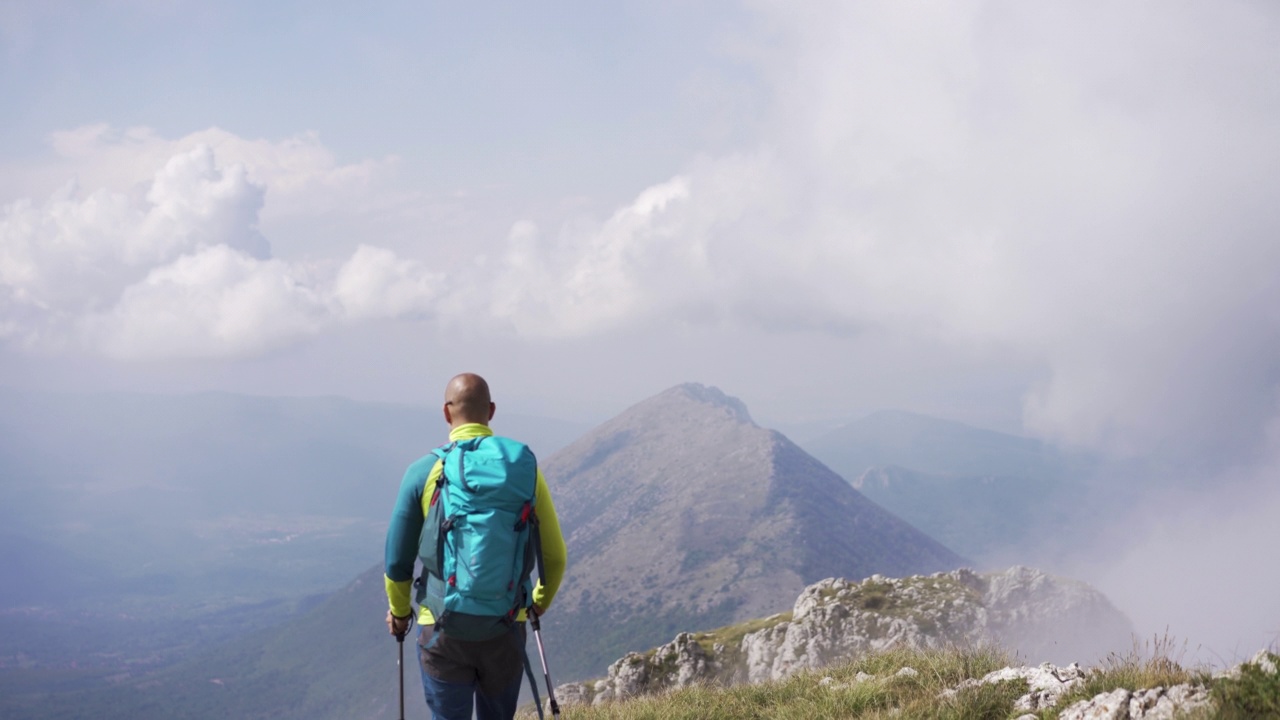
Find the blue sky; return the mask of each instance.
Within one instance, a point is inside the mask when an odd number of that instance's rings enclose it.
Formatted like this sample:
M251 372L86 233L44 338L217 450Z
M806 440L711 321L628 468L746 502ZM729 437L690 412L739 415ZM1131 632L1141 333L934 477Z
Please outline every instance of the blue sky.
M483 8L437 3L390 2L362 8L340 3L22 3L9 10L5 86L16 110L3 130L4 151L20 156L39 146L50 130L104 122L116 128L147 126L170 138L214 125L247 138L281 138L312 129L342 160L397 155L406 159L412 179L444 192L470 186L518 183L527 188L546 183L562 194L603 186L642 185L704 149L711 132L687 119L701 109L694 76L735 72L735 63L715 51L717 37L734 18L732 5L708 3L690 10L673 3L609 3L486 4Z
M1161 529L1140 532L1126 564L1153 568L1136 579L1117 570L1117 593L1174 573L1179 555L1213 559L1238 544L1280 546L1280 537L1241 538L1242 528L1271 527L1280 508L1280 219L1273 207L1280 190L1280 12L1272 2L978 2L948 5L891 2L519 3L200 3L183 0L117 0L98 2L6 2L0 12L0 383L48 388L315 394L434 404L446 379L462 369L488 374L503 408L595 421L676 383L701 380L742 398L766 424L832 423L887 406L915 410L1129 457L1173 457L1171 479L1215 488L1216 503L1178 503ZM1200 527L1216 544L1177 546L1180 527ZM1279 589L1240 586L1238 594L1280 605ZM1200 587L1238 582L1240 573L1197 582Z

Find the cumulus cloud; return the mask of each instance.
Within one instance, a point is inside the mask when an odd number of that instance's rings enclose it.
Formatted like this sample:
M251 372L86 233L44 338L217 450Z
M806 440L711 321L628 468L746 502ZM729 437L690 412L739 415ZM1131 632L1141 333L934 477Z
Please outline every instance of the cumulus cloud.
M745 323L775 331L811 330L925 337L961 352L974 347L1028 359L1043 368L1042 380L1025 394L1024 424L1033 433L1122 455L1159 456L1158 492L1126 516L1124 539L1088 570L1150 632L1164 628L1227 657L1275 640L1280 583L1266 569L1280 562L1276 486L1280 440L1275 433L1280 385L1280 219L1272 206L1280 191L1280 136L1273 128L1280 104L1280 48L1273 40L1280 12L1266 3L971 3L946 6L888 2L753 3L770 35L755 58L773 99L756 147L729 157L699 159L603 221L570 223L554 234L524 223L511 231L506 285L494 310L525 333L573 336L663 317L690 323ZM518 270L536 266L536 281Z
M1037 360L1047 368L1045 381L1026 396L1026 423L1039 434L1122 452L1146 452L1164 443L1188 443L1229 454L1260 441L1263 423L1273 414L1280 338L1280 223L1268 204L1280 186L1280 137L1269 128L1280 105L1280 50L1268 34L1275 12L1255 4L1149 6L973 4L941 7L881 3L757 4L763 23L776 33L758 68L771 84L773 105L756 149L728 157L701 159L598 224L571 223L554 234L523 224L511 232L508 276L494 311L527 332L574 335L658 316L838 333L873 328L939 338L960 347L982 345ZM522 280L520 268L539 267L538 281Z
M445 265L405 258L365 238L345 238L343 249L365 242L348 260L309 251L306 267L283 257L262 272L284 273L314 294L326 320L289 323L302 338L332 323L384 317L426 317L471 327L510 328L523 337L579 337L658 320L844 335L870 330L1025 358L1044 367L1043 381L1026 395L1025 423L1038 434L1129 453L1178 444L1227 456L1260 441L1263 424L1274 414L1280 344L1280 224L1270 206L1279 186L1280 136L1271 130L1280 102L1280 48L1271 39L1276 11L1258 3L1138 5L974 3L940 8L890 3L758 3L752 5L769 35L737 43L767 87L765 115L746 122L759 136L735 154L694 159L604 218L518 224L509 231L505 254L453 252ZM261 227L269 217L324 217L334 206L380 212L393 159L342 164L310 133L279 142L247 140L216 128L169 140L148 129L86 126L53 135L57 163L0 171L5 196L0 299L4 337L28 343L91 315L110 317L131 286L175 288L181 283L152 274L179 259L222 245L262 264L274 259ZM22 200L14 188L43 188L49 201ZM54 191L71 176L92 192Z
M248 139L216 127L169 139L147 127L115 128L106 124L94 124L53 132L49 139L55 158L32 166L0 167L0 200L45 195L74 177L80 186L126 194L151 186L157 169L176 157L207 146L224 165L242 167L250 181L271 191L261 211L266 220L329 212L337 205L349 211L385 211L405 200L405 193L394 191L394 172L400 162L397 158L367 159L352 163L341 163L313 131L280 140Z
M40 205L26 198L9 204L0 213L0 338L41 352L73 347L125 359L248 356L285 346L337 324L379 318L420 317L429 314L440 276L386 249L361 245L346 262L298 263L275 258L258 225L267 187L242 164L221 165L210 145L198 145L159 162L150 182L139 192L130 193L99 189L83 197L74 183L63 188Z
M0 216L0 282L9 288L17 301L56 317L95 310L112 300L111 293L145 276L153 267L171 262L184 254L204 246L223 245L262 259L270 254L269 246L255 228L257 213L262 203L263 187L247 180L243 166L216 168L211 150L202 146L172 158L159 169L142 203L126 195L99 189L82 198L73 184L61 189L40 206L26 199L7 205Z
M395 253L382 248L360 245L352 257L339 270L334 287L334 299L340 304L346 317L357 320L398 317L425 317L431 315L444 282L444 273L431 271L421 262L399 258Z
M323 297L300 277L296 269L278 260L260 260L226 245L211 245L151 271L144 280L126 287L114 306L106 312L87 317L84 322L85 336L109 355L127 359L162 357L228 357L267 351L319 330L331 319Z
M497 317L513 319L520 331L531 334L590 333L618 320L630 320L639 313L660 312L670 306L648 288L644 278L654 271L677 270L686 274L697 262L675 262L682 247L696 247L697 240L683 235L678 222L672 222L670 207L689 203L688 180L680 177L646 190L630 205L619 210L599 227L567 228L555 244L543 244L538 228L531 223L520 223L510 232L510 252L505 256L501 279L496 282L492 310Z

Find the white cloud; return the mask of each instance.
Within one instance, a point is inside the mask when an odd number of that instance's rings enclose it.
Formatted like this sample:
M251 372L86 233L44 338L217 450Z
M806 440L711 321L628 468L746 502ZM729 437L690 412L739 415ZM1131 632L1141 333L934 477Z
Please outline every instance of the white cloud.
M30 197L49 193L74 177L80 186L129 194L152 183L157 169L173 158L207 146L224 165L244 167L248 181L270 189L262 210L265 220L329 212L338 206L349 212L386 210L408 200L406 192L394 190L394 172L400 161L394 157L342 164L313 131L276 141L247 139L215 127L168 140L149 127L114 128L105 124L94 124L52 133L49 140L56 157L33 167L0 168L0 198Z
M680 177L643 191L633 204L619 210L600 226L585 229L566 227L553 246L544 245L533 223L522 223L513 228L501 276L494 284L493 313L499 318L512 319L519 331L534 335L576 334L597 330L617 320L629 320L640 314L659 312L667 305L643 287L646 273L659 268L645 266L650 258L665 261L680 253L679 247L697 240L677 234L679 213L675 208L688 204L690 192L687 180ZM664 262L664 267L671 268L676 264Z
M0 219L0 282L7 286L19 302L55 317L98 309L111 302L120 288L143 278L152 269L202 247L222 244L264 258L270 249L256 229L256 216L262 202L263 188L247 180L242 166L218 169L207 146L170 158L160 169L143 201L101 189L81 198L74 184L64 187L41 206L25 199L4 207Z
M870 327L995 348L1043 362L1049 374L1027 397L1026 423L1042 435L1135 453L1172 441L1231 452L1258 440L1262 423L1276 411L1269 391L1280 379L1265 358L1279 355L1280 224L1268 207L1279 187L1280 139L1270 128L1280 104L1280 85L1258 81L1280 72L1280 54L1254 4L1173 7L976 4L952 7L836 2L805 5L760 3L763 24L779 33L760 69L773 83L773 108L756 151L694 162L674 179L644 191L633 205L596 224L570 223L559 234L515 230L496 312L526 333L574 335L659 317L841 332Z
M323 297L294 268L279 260L260 260L224 245L208 246L151 271L144 280L125 288L118 301L107 313L91 315L84 320L84 335L108 355L125 359L146 359L158 357L230 357L256 354L288 344L300 337L316 333L332 320Z
M352 257L339 269L334 288L334 298L340 304L345 317L355 320L398 317L422 317L430 315L444 279L444 273L430 271L420 262L399 258L389 250L360 244Z
M260 259L271 256L269 245L256 228L258 214L262 206L262 188L249 181L243 165L233 165L224 170L216 169L212 149L202 145L189 152L172 157L156 176L146 199L153 209L147 222L159 227L144 227L144 236L183 247L225 245ZM126 248L126 257L136 252L149 253L151 248Z
M74 185L65 186L41 205L25 198L5 206L0 214L0 339L42 352L76 346L122 359L250 356L282 347L340 323L377 318L422 317L430 312L440 274L386 250L362 244L349 260L302 263L272 258L270 245L257 227L268 186L252 179L253 172L240 164L221 165L209 145L198 145L158 162L151 181L134 193L99 189L82 197ZM63 137L62 151L71 154L98 147L94 135Z
M1280 51L1265 30L1273 12L1255 4L1144 6L981 3L943 7L880 3L758 3L753 5L772 34L747 53L772 92L766 114L743 123L760 131L753 145L728 156L696 158L607 217L517 223L497 257L472 238L425 239L387 219L407 206L391 182L395 159L342 163L311 133L278 142L244 139L215 127L171 141L146 128L84 127L53 135L56 162L0 170L0 196L13 198L4 209L2 322L11 341L29 342L86 315L110 313L126 289L187 254L220 244L267 262L270 217L307 218L308 228L327 223L334 208L360 213L400 239L395 255L377 238L344 236L322 249L295 238L280 258L296 281L316 294L331 323L411 316L535 338L581 337L655 322L704 323L845 336L866 329L1038 361L1045 379L1027 395L1025 421L1037 433L1122 451L1187 442L1227 451L1255 440L1274 407L1275 366L1262 359L1280 353L1280 228L1269 208L1279 186L1280 137L1270 129L1280 104ZM91 194L61 193L43 204L21 198L53 193L70 176Z

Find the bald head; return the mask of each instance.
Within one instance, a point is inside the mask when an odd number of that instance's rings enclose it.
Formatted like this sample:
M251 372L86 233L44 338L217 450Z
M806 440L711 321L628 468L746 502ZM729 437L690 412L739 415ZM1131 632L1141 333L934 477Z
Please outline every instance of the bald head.
M444 412L446 421L453 427L469 423L478 423L487 424L493 416L495 409L487 382L479 375L472 373L463 373L452 378L446 386Z

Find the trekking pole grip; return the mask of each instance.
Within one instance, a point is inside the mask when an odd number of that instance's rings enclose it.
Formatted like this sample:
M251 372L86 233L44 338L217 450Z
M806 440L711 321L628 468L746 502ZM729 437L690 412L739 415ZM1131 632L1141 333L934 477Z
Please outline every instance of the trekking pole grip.
M396 617L396 619L402 619L406 620L404 629L399 632L393 633L399 643L403 643L404 640L414 623L413 615L411 614L402 618Z

